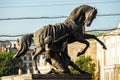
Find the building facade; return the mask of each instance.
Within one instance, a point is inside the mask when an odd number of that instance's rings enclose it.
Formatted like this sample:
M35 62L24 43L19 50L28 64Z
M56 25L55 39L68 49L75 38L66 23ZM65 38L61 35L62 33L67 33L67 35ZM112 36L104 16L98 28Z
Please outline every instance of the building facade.
M6 52L10 49L8 48L11 48L12 44L10 41L0 41L0 52Z
M105 44L107 48L107 50L102 49L102 48L98 43L97 46L97 57L99 65L98 67L99 69L99 75L100 79L98 80L120 80L120 22L116 30L114 30L102 36L100 36L100 39L103 40L103 41Z

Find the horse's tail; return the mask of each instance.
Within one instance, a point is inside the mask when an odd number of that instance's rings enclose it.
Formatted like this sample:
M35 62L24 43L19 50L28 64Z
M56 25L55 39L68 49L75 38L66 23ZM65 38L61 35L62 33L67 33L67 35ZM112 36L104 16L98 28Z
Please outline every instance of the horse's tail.
M28 34L24 35L17 41L19 46L19 49L13 58L19 58L21 56L25 55L25 54L28 50L30 46L33 42L33 34Z

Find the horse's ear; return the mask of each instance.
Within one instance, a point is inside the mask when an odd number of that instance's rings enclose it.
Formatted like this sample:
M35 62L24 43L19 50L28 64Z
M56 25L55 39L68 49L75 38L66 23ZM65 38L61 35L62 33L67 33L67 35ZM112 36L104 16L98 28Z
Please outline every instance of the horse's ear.
M93 13L97 14L97 10L94 6L92 12L93 10Z
M97 10L95 7L92 9L95 9L93 10L97 12Z

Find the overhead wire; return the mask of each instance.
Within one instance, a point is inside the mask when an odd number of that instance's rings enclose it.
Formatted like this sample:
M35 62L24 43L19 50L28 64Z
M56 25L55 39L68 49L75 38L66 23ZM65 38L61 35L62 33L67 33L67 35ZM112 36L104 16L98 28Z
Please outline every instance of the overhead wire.
M37 5L39 4L35 5L30 5L22 6L24 5L20 6L1 6L0 8L16 8L29 7L47 7L58 6L62 6L75 5L84 4L82 3L70 3L64 4L66 3L62 4L64 3L60 4L45 4ZM86 4L92 4L105 3L119 3L120 1L100 1L102 2L97 2L85 3Z
M69 16L56 16L52 17L24 17L12 18L0 18L0 21L11 20L18 20L31 19L54 19L63 18L67 18ZM120 16L120 13L115 13L117 14L99 14L96 16Z

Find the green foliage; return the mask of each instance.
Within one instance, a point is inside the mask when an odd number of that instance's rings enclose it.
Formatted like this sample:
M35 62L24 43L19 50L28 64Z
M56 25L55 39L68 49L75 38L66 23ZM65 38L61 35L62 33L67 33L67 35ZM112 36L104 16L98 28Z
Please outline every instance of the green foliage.
M76 65L80 67L79 68L83 69L82 70L87 72L93 75L94 78L95 66L96 66L94 62L93 64L93 59L89 56L86 57L85 55L81 56L75 61L75 63ZM70 68L71 72L75 74L79 74L80 73L72 68Z
M19 67L22 62L22 60L20 59L13 59L13 57L14 53L9 53L3 52L5 53L0 53L0 76L5 76L15 74L19 73L18 72Z

